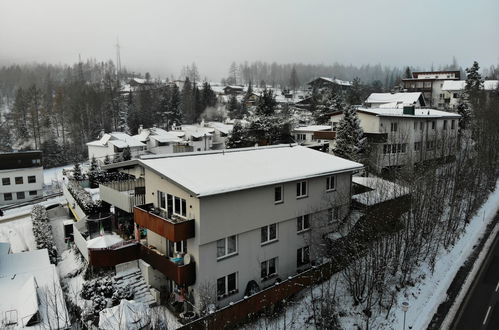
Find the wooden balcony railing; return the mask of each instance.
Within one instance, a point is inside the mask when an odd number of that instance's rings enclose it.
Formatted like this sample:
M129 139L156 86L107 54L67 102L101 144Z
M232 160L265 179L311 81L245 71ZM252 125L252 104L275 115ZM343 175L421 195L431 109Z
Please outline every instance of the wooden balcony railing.
M166 238L171 241L177 242L191 238L195 236L195 231L194 220L181 220L175 221L171 219L168 219L152 212L153 208L153 204L147 204L134 207L134 221L140 226L148 229Z
M173 262L166 256L135 241L128 241L108 248L88 249L89 257L89 264L95 267L113 267L118 264L134 260L141 259L163 274L168 278L174 281L179 285L191 285L195 283L195 263L191 261L189 264L184 265Z

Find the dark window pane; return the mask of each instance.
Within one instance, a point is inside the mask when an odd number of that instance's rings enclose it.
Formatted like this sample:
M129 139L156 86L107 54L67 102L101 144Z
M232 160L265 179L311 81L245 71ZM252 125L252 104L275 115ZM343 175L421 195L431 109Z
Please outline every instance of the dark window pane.
M217 294L218 296L222 295L226 293L225 290L225 277L224 277L217 279Z
M304 247L303 256L303 263L305 264L310 262L310 251L308 246L306 247Z
M297 217L297 231L301 231L302 229L302 217Z
M277 202L282 200L282 187L280 186L276 187L275 188L275 201Z
M300 248L301 249L297 249L297 266L300 266L302 263L302 249Z
M182 216L184 216L185 218L186 214L186 200L184 199L182 199L182 213L181 211Z
M263 262L261 262L261 278L265 278L267 275L267 262L265 261Z
M301 195L301 184L299 183L297 183L297 188L296 195L299 196Z
M25 197L25 192L17 192L17 199L24 199Z
M276 230L276 224L272 224L274 225L270 225L270 231L269 240L271 240L276 239L277 235Z
M15 177L15 183L18 184L23 184L23 177Z
M268 273L268 275L272 275L276 273L276 258L272 258L274 259L269 260Z
M37 195L37 191L30 191L29 194L30 196L34 196Z
M227 239L228 243L228 254L230 254L236 252L236 236L232 236Z
M36 176L28 176L28 183L36 183Z
M221 239L217 241L217 257L221 257L225 255L225 239Z
M171 194L167 194L167 211L170 217L173 212L173 196Z
M266 226L261 228L261 241L262 243L267 241L268 239L268 227Z
M2 178L2 185L10 185L10 178Z
M4 193L4 199L5 201L12 200L12 193Z
M233 274L228 275L228 290L229 292L235 290L236 288L236 273L231 273Z
M175 197L175 209L174 213L179 214L180 214L181 210L181 204L180 199L179 197Z
M304 217L303 224L303 228L306 229L310 227L309 215L305 215Z

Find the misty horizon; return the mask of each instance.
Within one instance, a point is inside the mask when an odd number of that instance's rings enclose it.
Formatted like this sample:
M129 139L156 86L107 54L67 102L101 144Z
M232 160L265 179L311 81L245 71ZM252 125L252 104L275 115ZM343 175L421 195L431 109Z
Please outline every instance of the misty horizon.
M295 63L332 65L336 63L355 66L380 64L389 67L411 67L423 70L435 69L452 63L454 56L461 67L469 67L476 59L484 69L498 64L499 44L493 40L499 40L499 2L487 0L481 1L479 6L468 3L422 1L417 3L402 3L392 0L386 0L375 3L365 1L353 3L316 1L312 3L284 2L269 4L263 1L241 1L237 3L221 0L199 3L190 1L161 3L145 1L139 5L126 2L109 1L104 4L94 1L80 3L55 1L45 2L26 0L0 4L0 29L8 32L1 35L0 65L32 63L63 64L71 65L81 58L116 62L116 45L119 38L122 67L141 73L150 72L152 77L179 77L183 66L196 63L202 78L217 82L228 75L229 64L260 61L280 64ZM473 16L477 18L473 24L466 24L466 20Z

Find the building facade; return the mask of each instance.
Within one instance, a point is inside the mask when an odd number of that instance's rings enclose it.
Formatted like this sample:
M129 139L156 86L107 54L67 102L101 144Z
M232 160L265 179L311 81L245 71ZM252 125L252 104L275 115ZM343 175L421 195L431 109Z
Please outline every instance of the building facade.
M193 298L193 303L200 308L210 303L222 306L273 284L311 266L322 253L324 234L335 231L349 210L351 195L351 178L353 173L361 169L363 165L303 147L289 146L239 149L221 152L195 153L159 158L138 159L136 165L144 168L146 206L135 207L135 224L148 230L144 245L176 263L176 271L163 271L164 280L155 282L167 287L169 292Z
M432 108L443 109L445 108L444 101L444 96L442 90L443 85L445 80L460 80L460 71L432 71L430 72L412 72L412 78L406 78L402 80L404 90L410 92L422 92L428 106Z
M18 152L0 153L0 205L12 204L22 202L43 196L43 178L42 155L42 151L26 151L22 152Z

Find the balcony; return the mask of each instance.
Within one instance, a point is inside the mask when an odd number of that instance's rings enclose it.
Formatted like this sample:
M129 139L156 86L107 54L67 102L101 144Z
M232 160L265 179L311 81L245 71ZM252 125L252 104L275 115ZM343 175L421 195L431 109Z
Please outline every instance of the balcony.
M316 140L334 140L336 137L336 132L334 131L317 131L313 133L313 139Z
M156 213L153 204L144 204L146 205L134 206L134 221L140 226L150 230L157 234L166 238L171 241L176 242L186 240L195 236L194 220L185 220L180 218L172 219Z
M148 247L133 241L126 242L107 248L88 249L89 259L89 264L95 267L113 267L118 264L139 259L143 260L170 279L174 281L179 285L193 285L195 282L195 263L191 261L190 263L186 264L175 263L169 258L153 248Z
M133 212L133 207L137 205L145 204L145 183L143 177L135 180L115 181L102 184L99 185L100 194L100 198L104 201L126 212L131 213Z
M140 258L152 266L152 267L160 272L170 279L174 281L179 285L193 285L195 282L195 265L192 261L187 264L179 264L172 261L166 256L162 254L154 248L150 248L140 244Z

